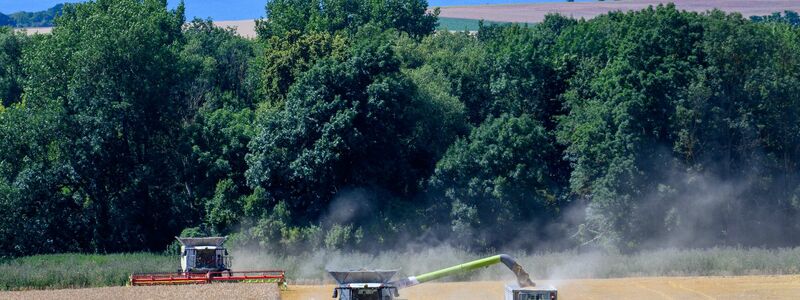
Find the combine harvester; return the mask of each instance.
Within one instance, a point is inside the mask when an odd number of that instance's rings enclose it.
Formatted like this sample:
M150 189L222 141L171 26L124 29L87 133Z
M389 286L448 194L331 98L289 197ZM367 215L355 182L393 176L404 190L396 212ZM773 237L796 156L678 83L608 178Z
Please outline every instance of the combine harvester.
M393 300L399 297L399 290L405 288L453 275L461 274L502 262L514 273L517 279L517 284L505 285L505 300L557 300L557 289L550 287L537 289L526 271L509 255L502 254L458 265L440 270L395 281L390 281L398 270L369 270L347 271L327 271L337 281L338 285L334 290L333 297L342 300Z
M281 270L251 271L230 271L231 259L223 245L228 237L182 238L175 237L181 243L181 269L174 273L135 273L130 276L130 284L135 286L144 285L204 284L219 282L242 282L277 283L281 288L286 288L285 271Z

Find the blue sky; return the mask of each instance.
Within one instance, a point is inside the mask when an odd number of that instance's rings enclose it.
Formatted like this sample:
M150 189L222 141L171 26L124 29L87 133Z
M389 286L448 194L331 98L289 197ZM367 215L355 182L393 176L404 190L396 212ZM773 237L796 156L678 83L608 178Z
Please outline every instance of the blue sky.
M263 16L264 12L264 7L267 0L185 0L187 8L187 18L198 17L205 18L210 17L215 20L230 20L253 19ZM21 11L38 11L47 9L59 3L68 2L82 2L74 0L0 0L0 12L5 13L11 13ZM451 0L428 0L431 6L469 5L490 4L515 3L524 2L528 3L539 2L564 2L564 0ZM172 8L179 3L179 0L168 0Z

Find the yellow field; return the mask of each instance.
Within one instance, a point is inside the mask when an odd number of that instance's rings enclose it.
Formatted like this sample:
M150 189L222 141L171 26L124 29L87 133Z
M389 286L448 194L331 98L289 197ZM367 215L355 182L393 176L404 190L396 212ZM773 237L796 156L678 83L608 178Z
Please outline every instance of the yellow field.
M558 288L560 299L629 299L633 300L666 299L701 299L800 299L800 275L785 276L694 277L668 277L572 280L560 281L536 281L541 286L552 285ZM290 285L289 290L279 293L276 284L229 284L138 287L117 287L37 291L0 292L0 299L240 299L331 300L333 285ZM466 300L503 299L504 282L496 281L471 282L429 283L406 289L401 291L401 298L411 300L433 299L454 300Z
M54 290L30 291L0 292L0 299L44 299L95 299L99 300L112 299L116 300L121 299L168 299L172 300L179 299L193 300L206 299L244 299L275 300L280 299L277 284L252 283L220 283L218 284L182 285L170 286L156 286L114 287Z
M633 300L654 299L767 299L800 299L800 274L789 276L748 276L726 277L667 277L571 280L557 282L549 281L536 281L540 286L553 285L559 289L559 299L629 299ZM503 299L504 282L482 281L479 282L429 283L406 289L401 291L401 298L412 300L419 299L476 299ZM326 286L290 286L290 290L280 293L283 300L331 299L333 285Z

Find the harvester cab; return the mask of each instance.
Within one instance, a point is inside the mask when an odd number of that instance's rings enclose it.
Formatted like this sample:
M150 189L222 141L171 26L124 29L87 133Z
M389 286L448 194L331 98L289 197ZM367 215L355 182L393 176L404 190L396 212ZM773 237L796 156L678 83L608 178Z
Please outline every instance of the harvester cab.
M557 291L553 286L541 288L527 287L520 287L517 285L509 284L511 285L506 285L505 289L504 300L557 300Z
M175 237L181 245L181 272L194 273L204 273L216 271L230 271L230 258L227 251L223 245L227 237L184 238Z
M329 274L337 281L338 285L334 290L333 297L342 300L391 300L399 296L397 287L388 282L398 270L359 270L357 271L329 271Z
M441 278L454 275L461 274L492 265L502 263L508 267L516 276L518 282L506 286L505 300L557 300L557 291L554 287L540 288L534 288L535 284L531 281L528 273L509 255L501 254L450 267L416 276L412 276L398 280L390 281L398 270L369 270L347 271L329 271L330 275L337 281L338 285L334 290L333 297L342 300L392 300L399 296L399 290Z

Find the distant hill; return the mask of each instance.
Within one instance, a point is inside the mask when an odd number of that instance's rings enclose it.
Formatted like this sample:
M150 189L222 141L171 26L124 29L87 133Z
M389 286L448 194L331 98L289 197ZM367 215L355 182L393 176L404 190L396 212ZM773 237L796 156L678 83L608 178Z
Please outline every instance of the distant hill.
M43 11L33 12L18 12L7 15L0 12L0 26L25 27L50 27L54 25L53 23L54 19L62 13L64 4L59 4L51 8Z

